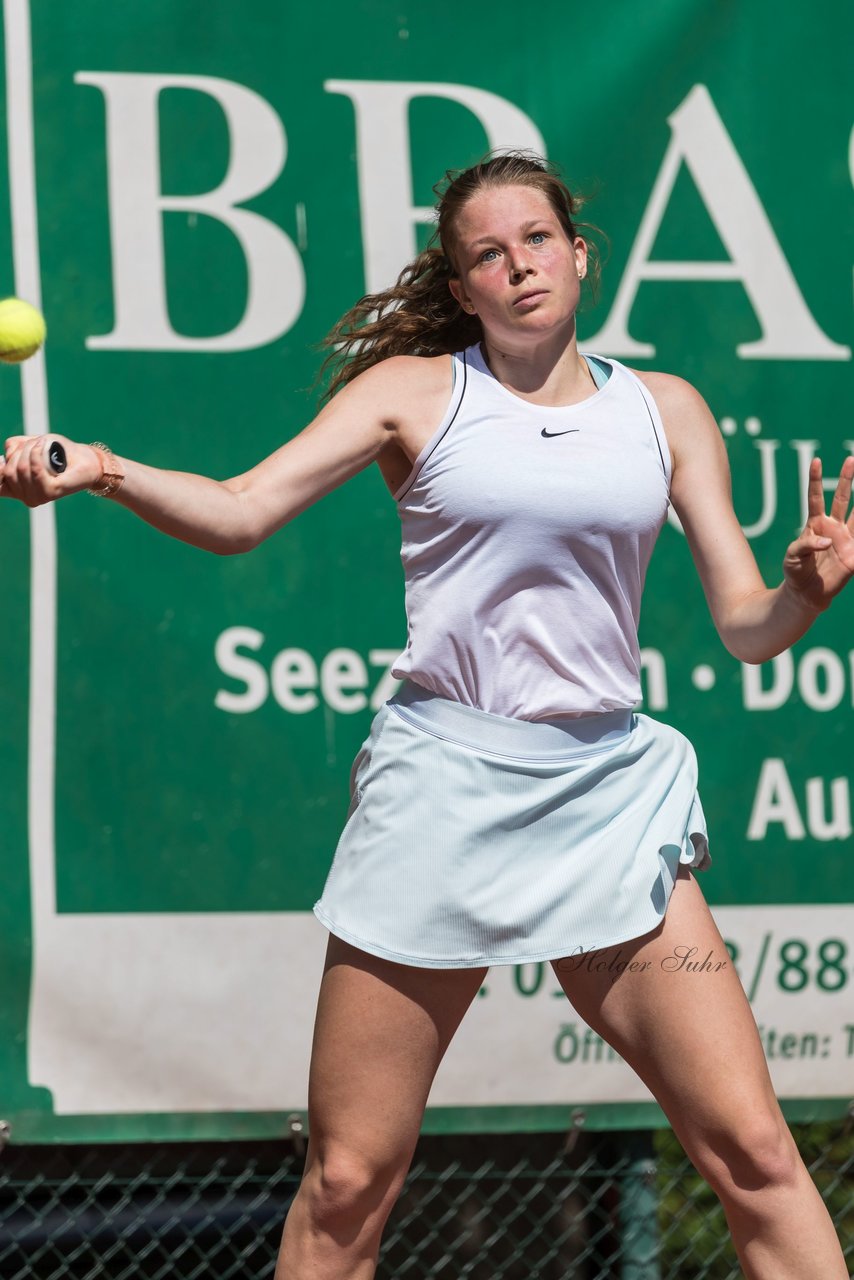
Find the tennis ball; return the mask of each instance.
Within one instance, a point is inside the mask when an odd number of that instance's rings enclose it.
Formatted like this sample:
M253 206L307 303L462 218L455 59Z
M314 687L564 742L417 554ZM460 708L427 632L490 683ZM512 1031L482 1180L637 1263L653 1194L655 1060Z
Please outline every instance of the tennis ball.
M20 363L35 354L41 346L46 336L46 325L43 317L37 309L23 300L13 297L0 300L0 360L7 363Z

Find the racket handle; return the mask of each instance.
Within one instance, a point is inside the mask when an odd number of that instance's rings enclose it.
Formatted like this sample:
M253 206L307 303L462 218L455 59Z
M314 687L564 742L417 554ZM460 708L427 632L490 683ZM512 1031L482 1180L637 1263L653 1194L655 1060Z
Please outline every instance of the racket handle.
M48 447L46 456L47 462L47 467L51 474L56 475L60 474L66 470L67 466L67 456L63 445L57 441L52 441Z

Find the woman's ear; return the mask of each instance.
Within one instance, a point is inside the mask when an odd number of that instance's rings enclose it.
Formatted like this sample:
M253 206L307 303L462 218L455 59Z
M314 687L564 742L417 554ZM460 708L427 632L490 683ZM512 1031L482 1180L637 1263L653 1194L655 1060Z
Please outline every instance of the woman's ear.
M588 253L586 241L582 237L578 236L574 240L573 244L575 255L577 271L579 279L583 279L587 273L587 257Z
M474 314L475 308L466 294L461 281L456 277L451 277L448 282L450 291L463 310L470 314Z

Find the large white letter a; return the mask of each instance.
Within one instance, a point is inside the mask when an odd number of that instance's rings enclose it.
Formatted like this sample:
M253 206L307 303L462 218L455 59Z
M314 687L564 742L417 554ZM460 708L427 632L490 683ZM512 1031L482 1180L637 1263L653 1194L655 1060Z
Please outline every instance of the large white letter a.
M628 319L640 282L658 280L740 281L748 294L762 329L761 339L740 344L736 349L741 358L788 359L849 359L851 354L849 347L833 342L821 331L809 311L749 177L705 86L697 84L668 119L673 134L609 317L604 327L584 345L620 356L655 356L655 346L633 340L628 331ZM682 161L690 173L731 259L724 262L650 261L650 255Z

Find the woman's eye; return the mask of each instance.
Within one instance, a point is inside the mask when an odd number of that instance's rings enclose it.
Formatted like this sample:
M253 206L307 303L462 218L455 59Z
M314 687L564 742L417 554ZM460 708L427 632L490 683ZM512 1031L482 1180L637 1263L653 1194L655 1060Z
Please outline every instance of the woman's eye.
M481 261L491 261L492 259L489 255L497 255L497 250L491 249L484 252L481 256Z
M537 243L544 243L547 237L547 233L541 232L536 232L531 235L531 240Z

